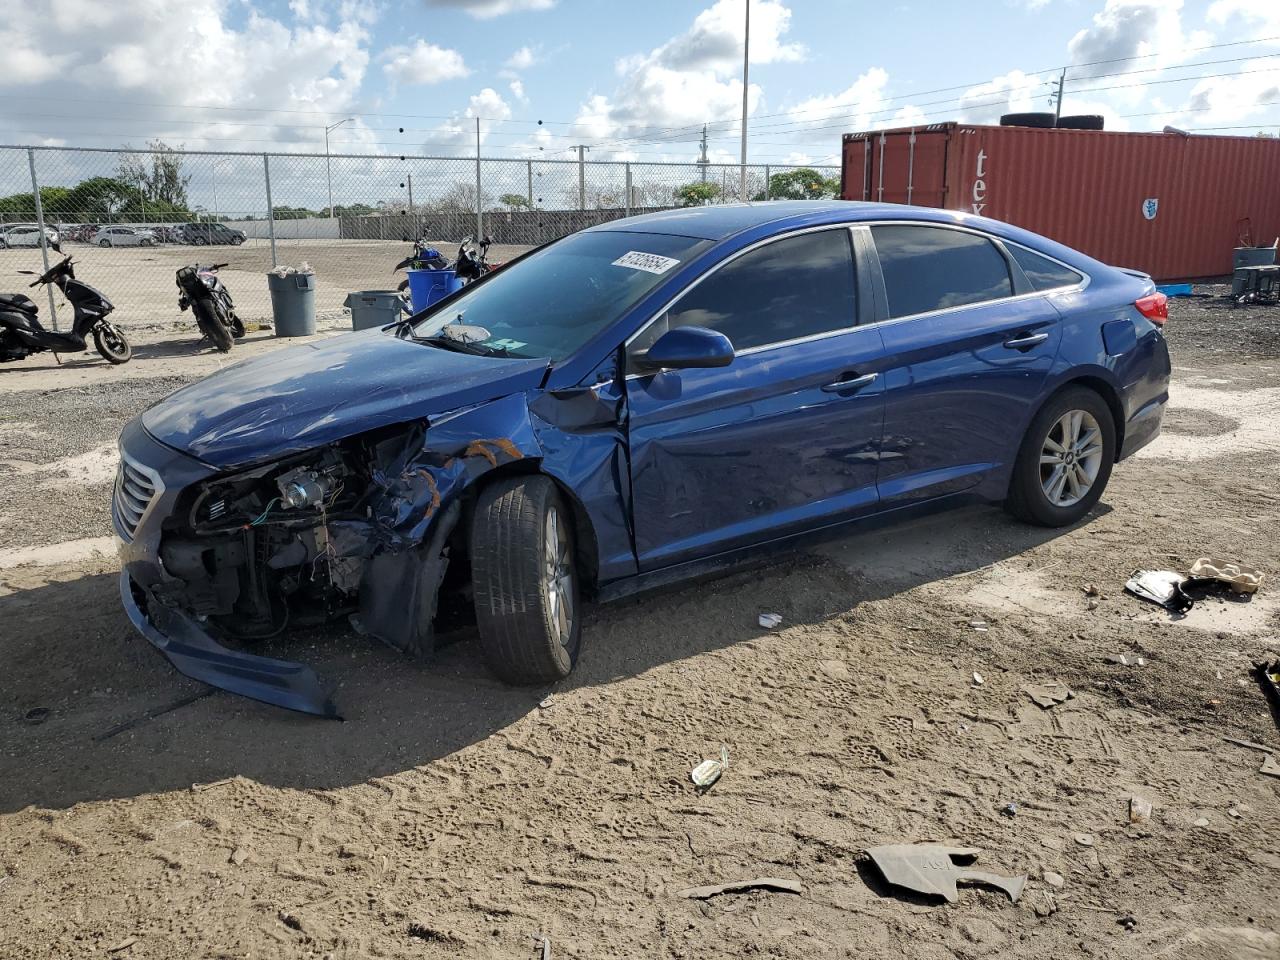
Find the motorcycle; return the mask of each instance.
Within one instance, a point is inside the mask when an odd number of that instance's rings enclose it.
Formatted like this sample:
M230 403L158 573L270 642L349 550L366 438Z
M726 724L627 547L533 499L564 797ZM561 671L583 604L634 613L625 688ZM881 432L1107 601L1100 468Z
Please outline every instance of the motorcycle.
M75 315L70 333L45 329L39 321L37 304L24 294L0 294L0 362L22 359L33 353L52 350L55 354L80 352L87 349L87 336L91 334L97 351L111 364L127 363L132 355L132 349L123 332L106 318L115 307L100 291L75 278L73 258L69 255L28 285L32 287L54 283L72 305ZM18 272L35 276L35 271L24 270Z
M190 307L201 331L219 352L229 352L234 341L245 336L246 328L236 313L230 293L216 272L228 263L202 265L198 264L181 267L176 273L176 282L180 292L178 307L184 311Z

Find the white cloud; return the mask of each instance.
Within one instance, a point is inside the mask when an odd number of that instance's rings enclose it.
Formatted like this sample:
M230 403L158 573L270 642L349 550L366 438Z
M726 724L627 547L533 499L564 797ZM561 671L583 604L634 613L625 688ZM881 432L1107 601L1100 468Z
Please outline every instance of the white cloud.
M1181 13L1184 0L1107 0L1102 11L1094 15L1092 25L1075 34L1068 45L1071 63L1091 65L1072 69L1069 76L1077 78L1125 72L1178 63L1185 59L1190 48L1208 45L1213 37L1204 31L1184 32Z
M835 94L815 96L800 102L790 111L785 119L788 123L811 125L829 124L833 119L845 123L851 131L866 129L875 125L875 118L884 111L886 104L884 91L888 81L888 73L880 67L873 67L861 75L846 89Z
M1239 35L1239 39L1268 38L1280 36L1280 4L1270 0L1216 0L1209 8L1206 18L1209 22L1219 26L1226 26L1238 19L1249 26L1243 35Z
M533 48L526 45L515 51L507 60L504 65L508 70L526 70L538 63L539 57Z
M417 38L412 46L400 45L387 48L382 55L386 62L383 67L384 73L390 78L401 83L427 85L467 76L470 72L459 52L453 49L443 48Z
M527 102L527 98L522 81L518 79L514 79L508 85L513 97L522 102Z
M548 10L555 6L556 0L426 0L429 6L455 8L463 10L476 19L488 19L516 12L527 12Z
M670 137L670 127L695 127L706 121L731 121L733 126L717 128L721 135L731 134L742 109L743 89L739 76L743 38L743 0L720 0L697 15L691 27L646 54L627 56L617 62L618 85L611 95L592 94L579 107L573 136L597 139L640 134ZM795 62L805 58L804 47L783 40L789 28L790 10L778 0L752 0L752 63ZM762 98L761 88L753 83L747 91L748 112L756 110ZM698 134L690 131L687 136L691 142Z
M1001 114L1013 112L1028 112L1044 108L1049 89L1039 77L1027 75L1018 69L985 83L968 89L962 95L957 109L962 120L971 123L998 123Z

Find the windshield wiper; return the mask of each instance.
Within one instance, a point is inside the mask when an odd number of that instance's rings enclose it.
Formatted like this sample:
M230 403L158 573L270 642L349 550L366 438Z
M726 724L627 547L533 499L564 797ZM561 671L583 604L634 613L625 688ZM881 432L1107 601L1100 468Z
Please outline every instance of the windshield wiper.
M430 344L441 348L471 355L493 357L509 357L514 356L504 347L487 346L480 343L456 339L438 334L424 337L414 336L413 339L417 342Z

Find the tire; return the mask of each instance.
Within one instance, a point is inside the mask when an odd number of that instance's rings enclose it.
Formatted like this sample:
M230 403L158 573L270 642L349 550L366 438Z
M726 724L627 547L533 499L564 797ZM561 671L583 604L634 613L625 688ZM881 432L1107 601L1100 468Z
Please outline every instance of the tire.
M238 316L233 313L231 319L230 329L232 334L235 339L240 339L246 336L247 332L242 320Z
M233 343L232 334L221 321L211 303L206 300L197 300L192 305L193 313L201 330L209 339L217 351L225 353L231 350Z
M1055 126L1056 120L1054 113L1042 112L1031 112L1027 113L1012 113L1001 116L1000 121L1000 126L1008 126L1044 129L1050 129Z
M1116 429L1111 409L1100 395L1086 387L1072 386L1051 397L1034 417L1023 440L1013 469L1006 509L1015 516L1027 522L1048 527L1061 527L1076 523L1092 509L1106 488L1116 456ZM1080 440L1076 445L1060 441L1069 440L1074 423ZM1090 441L1090 434L1096 426L1096 436Z
M197 246L203 246L207 244L207 242L205 238L201 236L196 236L192 241L193 244Z
M581 615L571 516L552 481L544 476L521 476L499 481L483 490L476 505L470 544L475 609L483 656L493 673L508 683L525 685L553 682L571 673L580 652ZM548 547L553 537L555 542L554 581Z
M100 247L107 248L111 246L111 241L105 238L97 242Z
M244 238L237 237L232 239L232 245L238 246L244 243Z
M112 324L103 322L93 329L93 337L96 348L103 358L112 364L117 365L125 363L131 359L132 351L131 346L121 330Z

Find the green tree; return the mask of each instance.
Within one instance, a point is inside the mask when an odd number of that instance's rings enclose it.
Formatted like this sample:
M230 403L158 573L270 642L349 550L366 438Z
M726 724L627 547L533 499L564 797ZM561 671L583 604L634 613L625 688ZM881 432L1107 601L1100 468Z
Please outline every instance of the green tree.
M768 199L777 200L820 199L833 199L839 195L840 187L839 177L827 177L818 171L811 168L802 167L772 174L769 179ZM765 193L759 193L752 199L759 200L766 199Z
M304 207L276 206L273 209L275 219L279 220L296 219L304 219L319 216L316 212Z
M372 215L377 212L376 208L370 205L362 203L357 203L349 205L336 205L334 208L334 213L336 217L342 217L367 216Z
M527 196L521 194L507 193L502 195L498 198L498 202L510 210L527 210L531 208L530 202Z
M153 203L158 211L187 211L187 188L192 176L183 174L183 156L159 139L147 142L148 153L123 153L117 166L116 177L136 189L140 187L149 210Z
M686 207L701 205L707 202L713 202L721 197L722 191L720 185L713 182L701 181L696 181L681 186L673 190L673 198L678 206Z
M107 220L130 203L130 186L115 178L99 176L90 178L79 183L69 191L67 198L68 213L77 218L87 220Z

